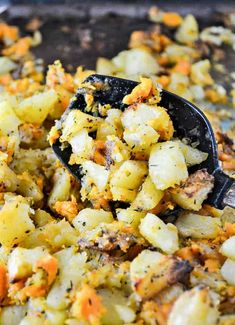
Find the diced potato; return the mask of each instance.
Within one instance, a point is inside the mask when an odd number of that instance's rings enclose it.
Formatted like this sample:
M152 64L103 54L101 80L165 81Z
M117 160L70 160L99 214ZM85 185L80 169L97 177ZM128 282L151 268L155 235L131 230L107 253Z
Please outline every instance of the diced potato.
M235 314L228 314L220 316L218 325L231 325L235 324Z
M161 200L163 198L164 192L160 190L156 189L156 188L151 179L149 175L145 180L141 187L141 189L138 193L134 201L133 201L131 206L133 209L144 210L144 211L153 209Z
M32 315L28 315L23 318L19 324L20 325L44 325L46 321L45 322L45 318L44 315L41 314L37 315L39 314L34 315L36 314Z
M77 230L82 233L82 232L93 229L101 223L110 223L114 221L113 217L111 212L100 209L95 209L88 208L81 210L77 216L73 219L72 223Z
M200 210L204 201L208 196L212 189L214 185L214 177L206 172L205 168L204 170L199 170L189 176L188 179L179 186L177 186L170 191L172 195L173 200L180 206L185 209L197 211Z
M204 152L185 144L181 141L177 141L179 144L185 158L186 163L188 167L190 167L201 163L207 159L208 155L208 153Z
M166 189L173 186L178 185L183 181L187 179L188 175L187 167L185 161L184 157L180 149L179 144L173 141L166 141L166 142L155 144L152 148L150 153L149 164L149 169L150 177L157 189L162 190Z
M37 209L34 214L33 216L32 214L32 220L33 220L36 227L41 227L55 220L49 213L43 210L39 209Z
M124 72L128 75L142 74L147 75L151 75L155 74L159 71L159 67L157 61L152 54L151 54L147 51L143 49L137 48L126 51L126 56L125 61Z
M172 123L168 114L165 108L159 106L153 105L149 105L141 103L134 107L130 107L124 111L121 120L123 125L125 129L131 130L136 129L143 126L143 125L147 125L151 127L160 134L160 138L164 140L168 140L172 137L173 133L173 128Z
M0 59L0 75L3 75L9 73L11 71L16 69L17 67L16 63L7 57L1 56Z
M20 321L24 318L25 314L27 311L27 305L17 306L18 305L14 305L12 306L6 306L1 308L0 315L0 324L3 325L16 325L20 324Z
M204 86L211 85L213 84L213 80L209 72L211 67L210 61L207 58L206 60L202 60L197 62L193 64L191 68L191 72L190 76L193 82L198 85Z
M49 113L54 107L58 100L55 90L51 89L42 93L36 94L30 97L23 99L18 105L15 110L17 116L25 122L41 124L47 117Z
M7 246L12 246L21 242L27 237L29 233L35 229L32 221L29 216L30 211L30 207L28 203L21 197L17 196L10 201L5 203L3 207L0 212L0 244Z
M174 284L183 279L184 279L191 270L191 267L187 261L183 261L173 256L166 256L158 252L154 251L147 250L143 250L131 263L130 270L130 276L133 290L143 299L147 299L153 297L161 291L169 286Z
M57 168L53 178L54 184L52 189L49 195L48 202L49 207L52 209L57 201L67 201L69 198L71 186L71 181L69 173L63 168Z
M117 304L116 306L115 304L115 308L118 314L121 319L125 324L127 323L131 323L135 320L136 316L134 310L129 307L125 305L121 305Z
M139 152L143 151L148 153L152 144L157 143L159 138L159 134L150 126L146 125L141 125L143 126L140 126L135 129L125 129L123 137L126 142L133 152Z
M124 143L116 136L112 135L108 135L107 137L106 146L106 152L107 160L110 160L111 162L118 163L122 162L122 161L130 159L130 150L125 143Z
M0 104L0 113L1 111L0 118L0 134L11 136L11 137L14 136L16 141L16 145L18 146L20 141L18 128L21 123L22 123L20 119L19 119L14 111L12 106L10 102L5 100L3 100Z
M193 99L193 97L189 87L190 83L189 77L185 75L184 75L181 73L175 72L171 74L170 81L170 83L166 89L190 101L194 100Z
M77 163L75 164L80 164L86 160L91 158L93 154L94 150L94 141L88 134L87 130L84 129L80 131L70 139L69 143L71 144L73 154L71 155L69 163L72 164Z
M17 179L18 183L17 192L18 193L25 197L29 197L33 199L34 202L38 202L42 200L44 196L42 191L40 188L32 178L32 177L29 173L25 172L23 174L19 175L17 175Z
M208 216L204 216L187 212L183 212L179 217L177 220L176 225L180 234L184 237L201 238L215 238L219 234L221 223L219 218L216 218Z
M139 226L141 219L145 216L145 212L143 212L137 211L132 208L129 208L125 209L116 209L117 219L120 221L132 226L132 227L136 228Z
M225 241L223 243L220 249L220 253L229 258L233 260L235 260L235 236L233 236L229 238Z
M69 222L65 221L66 220L62 220L58 222L51 222L46 224L46 225L36 229L33 233L28 235L26 239L21 243L21 246L27 248L32 248L40 246L44 246L50 249L57 250L61 248L77 244L77 240L78 236L77 230L72 227Z
M190 14L185 17L182 23L178 29L175 36L177 41L184 44L190 44L198 40L199 36L199 31L198 24L194 16Z
M9 257L8 263L8 267L9 277L10 281L17 281L26 278L32 274L33 270L34 267L37 261L38 260L42 257L47 255L49 253L43 247L39 247L31 249L27 249L19 247L16 247L12 252Z
M122 317L126 317L134 320L133 310L129 307L127 305L127 299L122 291L114 289L111 290L107 289L100 289L99 288L98 293L101 298L102 303L106 309L106 313L105 314L102 318L102 324L107 325L121 325L125 323ZM124 310L125 306L126 307L126 311L125 315L123 314Z
M121 166L119 167L117 171L115 171L110 182L111 186L119 187L131 190L138 189L138 188L141 184L144 177L146 176L147 172L147 166L145 162L141 161L128 160L124 162L123 162Z
M18 183L17 177L16 175L5 162L0 162L0 192L13 192L16 190Z
M111 189L112 196L114 201L121 201L131 203L135 198L137 194L137 190L128 189L121 187L112 186Z
M169 325L202 325L216 325L218 320L219 314L218 310L214 305L209 292L208 288L196 287L192 289L181 294L174 304L170 312L168 320Z
M117 69L113 62L105 58L101 57L100 56L97 60L96 65L96 71L98 74L107 75L112 75L115 71Z
M109 124L108 122L104 121L100 123L97 129L96 139L99 140L106 140L109 135L117 135L117 131L115 127L114 126Z
M87 178L89 178L97 187L99 191L103 191L107 185L110 173L111 172L104 167L91 161L87 161L82 164L82 169L84 173L84 177Z
M228 284L234 286L235 284L235 276L234 278L235 270L235 261L229 258L228 258L223 265L221 269L221 273L222 277L226 280Z
M66 297L69 291L77 287L82 280L84 275L86 272L86 264L87 256L85 252L81 253L77 253L74 247L70 247L62 250L55 254L54 256L58 259L60 272L59 276L54 283L47 297L47 303L50 308L58 310L63 310L69 305L70 301Z
M158 217L150 213L148 213L141 221L139 228L142 236L147 240L155 247L160 248L164 252L168 254L172 254L179 249L178 237L178 233L177 229L174 225L170 223L166 224Z
M63 124L63 128L62 135L60 139L62 141L70 141L70 139L83 129L87 129L88 132L91 132L97 130L97 128L101 120L100 118L93 117L93 116L82 112L79 110L74 109L70 111L65 120Z
M111 60L117 68L118 71L124 71L125 69L126 59L128 52L128 50L124 50L124 51L119 52L117 56L116 56Z

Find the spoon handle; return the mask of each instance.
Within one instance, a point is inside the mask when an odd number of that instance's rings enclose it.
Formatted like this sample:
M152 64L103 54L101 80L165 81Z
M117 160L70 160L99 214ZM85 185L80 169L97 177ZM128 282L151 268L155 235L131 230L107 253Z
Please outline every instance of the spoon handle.
M235 179L233 183L227 191L223 199L223 205L225 205L229 206L233 208L235 208Z

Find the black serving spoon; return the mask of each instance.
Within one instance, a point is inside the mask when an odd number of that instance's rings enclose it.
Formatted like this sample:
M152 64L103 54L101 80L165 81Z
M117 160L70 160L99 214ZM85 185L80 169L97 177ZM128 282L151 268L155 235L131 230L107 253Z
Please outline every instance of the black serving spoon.
M198 143L197 148L202 151L207 152L208 156L207 160L198 165L193 167L192 171L199 169L206 168L209 174L213 174L215 181L214 189L207 200L208 203L220 209L227 205L235 208L235 180L226 175L220 168L219 165L216 142L212 128L208 120L205 116L196 106L184 99L168 91L162 90L161 95L161 100L160 105L166 108L173 122L176 132L175 136L188 139L190 143ZM93 94L95 101L103 105L108 103L114 108L124 110L126 106L122 101L125 95L129 94L138 83L137 82L119 78L95 74L88 77L85 82L88 82L96 88ZM72 152L70 146L62 150L59 138L52 147L55 153L60 160L70 171L77 179L81 179L81 172L80 165L72 165L68 164L69 159ZM70 110L78 109L89 114L93 114L86 111L86 105L84 97L84 88L80 88L66 111L62 117L62 122Z

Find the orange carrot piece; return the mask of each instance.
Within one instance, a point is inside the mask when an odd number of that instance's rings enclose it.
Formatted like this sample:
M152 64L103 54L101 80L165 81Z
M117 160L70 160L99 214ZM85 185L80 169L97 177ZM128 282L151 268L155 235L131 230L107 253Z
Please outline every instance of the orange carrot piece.
M47 272L48 276L48 285L51 285L53 282L55 280L58 269L58 262L56 258L52 256L48 255L49 256L43 257L37 261L36 265L36 269L41 268L45 270Z

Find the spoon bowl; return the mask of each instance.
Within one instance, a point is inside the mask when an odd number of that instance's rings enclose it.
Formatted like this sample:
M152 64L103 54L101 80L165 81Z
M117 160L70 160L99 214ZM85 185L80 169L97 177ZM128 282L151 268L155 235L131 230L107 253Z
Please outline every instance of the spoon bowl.
M217 151L217 145L213 131L209 121L200 109L185 99L166 90L162 90L160 105L167 109L173 123L175 131L175 136L181 139L186 139L191 144L196 144L198 149L208 153L208 158L200 164L191 168L190 172L200 169L206 168L208 172L214 176L215 180L213 191L208 197L207 202L217 208L221 209L228 205L235 208L235 180L227 175L220 169ZM95 86L96 89L93 94L95 101L103 105L110 104L112 108L123 110L127 107L123 102L123 98L128 94L138 85L138 82L109 76L95 74L88 77L85 81ZM70 146L64 149L61 148L61 144L59 138L52 146L55 153L60 160L70 171L77 179L81 179L81 170L80 165L69 165L69 161L72 151ZM61 119L65 119L69 110L78 109L88 114L95 114L86 111L86 103L84 97L84 89L80 88Z

